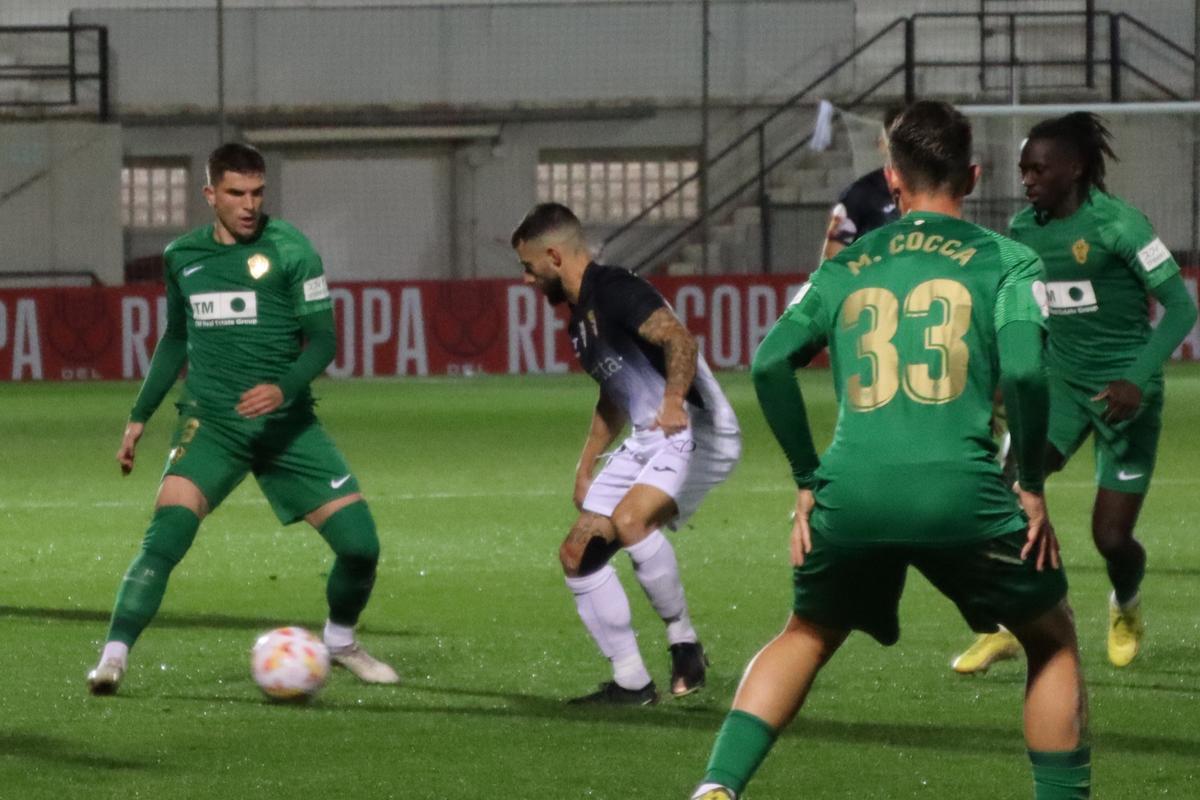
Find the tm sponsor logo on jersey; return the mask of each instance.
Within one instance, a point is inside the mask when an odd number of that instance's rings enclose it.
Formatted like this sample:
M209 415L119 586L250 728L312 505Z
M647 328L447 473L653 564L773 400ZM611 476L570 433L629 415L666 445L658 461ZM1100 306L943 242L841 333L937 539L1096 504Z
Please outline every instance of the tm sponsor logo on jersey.
M214 292L197 294L189 296L194 326L201 328L240 325L257 325L257 300L255 292Z
M1092 281L1054 281L1046 283L1046 291L1050 315L1070 315L1094 312L1098 310L1098 303Z

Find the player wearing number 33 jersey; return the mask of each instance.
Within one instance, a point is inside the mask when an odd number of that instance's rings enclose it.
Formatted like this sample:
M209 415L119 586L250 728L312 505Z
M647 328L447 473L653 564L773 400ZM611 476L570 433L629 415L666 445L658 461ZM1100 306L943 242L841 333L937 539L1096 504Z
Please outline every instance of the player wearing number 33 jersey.
M1049 398L1042 356L1047 313L1043 263L1031 249L961 219L963 200L977 182L980 168L971 164L972 138L967 118L946 103L924 101L908 106L889 129L886 177L903 217L862 237L821 265L764 339L753 359L752 378L765 418L787 457L798 493L790 546L793 571L792 615L784 629L750 661L693 800L736 800L782 730L799 710L820 670L855 629L888 646L900 638L898 608L910 566L925 576L978 632L1008 626L1029 655L1024 729L1038 800L1084 800L1090 786L1090 752L1083 738L1086 704L1066 586L1042 489ZM839 412L831 444L819 458L814 447L797 370L827 346ZM999 385L1005 398L1018 469L1017 485L1006 487L991 436L992 399Z
M963 544L1015 531L1024 524L1013 494L1003 483L988 425L998 376L997 331L1013 320L1043 324L1045 296L1042 262L1030 249L963 220L932 212L912 212L897 222L871 233L823 264L776 324L828 346L839 407L837 431L814 476L817 502L812 521L830 540L843 545L898 543L922 546Z

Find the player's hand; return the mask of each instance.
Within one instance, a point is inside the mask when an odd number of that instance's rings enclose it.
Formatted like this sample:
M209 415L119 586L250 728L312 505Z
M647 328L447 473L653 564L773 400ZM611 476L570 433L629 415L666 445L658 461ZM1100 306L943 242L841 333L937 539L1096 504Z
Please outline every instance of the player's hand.
M271 413L280 407L284 400L282 389L278 385L272 384L261 384L251 388L242 394L235 409L238 414L245 418L250 419Z
M652 429L661 429L666 436L671 436L687 429L690 423L689 417L685 407L684 398L673 394L666 394L656 414Z
M1024 491L1019 485L1015 486L1019 501L1028 518L1027 541L1020 554L1023 560L1035 554L1037 571L1041 571L1048 565L1053 569L1060 569L1060 557L1059 546L1053 526L1049 518L1044 495Z
M136 446L144 431L144 423L129 421L125 427L121 444L116 454L116 458L120 466L123 476L131 473L134 467Z
M1092 398L1093 401L1105 401L1107 406L1102 418L1107 422L1114 423L1130 419L1136 415L1141 405L1142 393L1137 385L1129 381L1120 379L1110 383L1099 393Z
M795 512L792 529L790 545L792 566L799 566L804 563L805 555L812 551L812 538L809 520L815 501L812 491L808 489L798 489Z
M592 482L591 466L587 468L578 470L575 477L575 483L573 495L573 501L578 511L582 511L582 505Z

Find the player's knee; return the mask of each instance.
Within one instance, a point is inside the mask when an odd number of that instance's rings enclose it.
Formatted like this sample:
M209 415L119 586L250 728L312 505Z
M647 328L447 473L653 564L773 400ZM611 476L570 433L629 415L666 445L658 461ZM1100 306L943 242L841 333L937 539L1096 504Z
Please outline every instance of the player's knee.
M641 540L647 535L647 521L639 514L634 511L618 508L614 513L611 519L619 539L624 543L631 544Z
M609 541L600 536L593 536L581 544L577 538L571 537L560 546L559 557L566 577L582 577L595 573L605 566L620 547L620 542L615 540Z
M1118 557L1128 549L1133 538L1132 531L1125 526L1109 522L1101 522L1093 526L1093 537L1094 543L1099 553L1106 558Z
M559 548L559 558L564 574L568 577L578 577L580 564L582 557L582 550L572 542L566 541L561 544Z
M360 500L340 509L332 515L321 525L319 532L339 558L352 559L359 562L373 564L379 560L380 546L373 517L365 501Z
M173 566L181 561L193 542L200 523L199 518L194 511L183 506L167 505L156 509L143 541L142 548L145 553L158 557Z

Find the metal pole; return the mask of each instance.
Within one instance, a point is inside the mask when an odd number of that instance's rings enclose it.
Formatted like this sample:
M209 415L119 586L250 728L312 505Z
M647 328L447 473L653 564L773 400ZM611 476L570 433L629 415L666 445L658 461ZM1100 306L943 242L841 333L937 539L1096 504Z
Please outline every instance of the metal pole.
M905 104L911 104L915 99L915 28L914 19L910 16L904 20L904 39L905 55L904 72L905 94Z
M226 119L225 104L224 67L224 0L216 0L216 57L217 79L217 111L218 145L224 144L226 140Z
M1020 72L1018 62L1018 56L1016 14L1010 13L1008 20L1009 52L1010 80L1010 101L1014 106L1020 102Z
M703 275L708 272L709 238L709 191L708 158L710 138L709 117L710 93L710 0L703 0L701 5L702 15L701 108L701 138L699 164L699 211L701 218L700 230L702 262L700 271Z
M1120 51L1120 13L1115 13L1110 16L1109 37L1110 102L1116 103L1120 101L1121 90L1120 83L1121 58Z
M1200 257L1200 118L1192 117L1192 154L1193 166L1191 208L1191 246L1190 261L1195 265ZM1194 9L1193 70L1193 99L1200 100L1200 0L1195 0Z
M760 254L761 268L764 273L770 273L772 269L771 236L770 203L766 185L766 161L765 126L760 125L758 129L758 186L760 217Z
M75 105L78 101L77 96L77 89L76 30L74 22L70 22L68 29L68 42L69 96L71 105Z
M99 30L99 72L100 76L99 97L99 104L100 120L107 123L110 118L110 106L109 83L110 77L109 68L108 31L106 26L101 26Z
M1094 40L1095 32L1095 0L1086 0L1085 5L1085 80L1087 88L1095 88L1095 44Z

